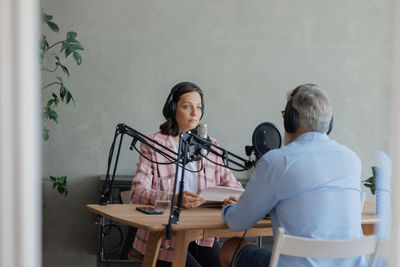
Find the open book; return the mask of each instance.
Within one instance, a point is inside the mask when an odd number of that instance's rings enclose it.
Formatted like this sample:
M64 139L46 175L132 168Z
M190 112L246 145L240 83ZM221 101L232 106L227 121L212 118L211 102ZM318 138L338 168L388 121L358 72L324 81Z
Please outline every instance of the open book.
M244 189L240 188L236 188L220 186L217 186L213 187L209 187L200 193L200 197L201 197L205 198L206 202L202 205L205 206L218 206L220 207L223 203L224 199L226 199L232 196L240 197L240 196L244 191Z

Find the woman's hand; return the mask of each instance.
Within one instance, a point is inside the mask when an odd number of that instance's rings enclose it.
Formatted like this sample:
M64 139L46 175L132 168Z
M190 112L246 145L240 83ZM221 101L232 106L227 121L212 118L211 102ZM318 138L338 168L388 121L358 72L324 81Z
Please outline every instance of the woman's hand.
M192 193L188 191L184 191L182 203L182 207L187 209L188 208L192 208L197 207L204 203L205 201L205 199L201 197L196 194ZM178 196L175 197L178 198Z
M239 198L240 197L231 196L230 197L224 200L223 207L224 207L230 204L234 204L238 202Z

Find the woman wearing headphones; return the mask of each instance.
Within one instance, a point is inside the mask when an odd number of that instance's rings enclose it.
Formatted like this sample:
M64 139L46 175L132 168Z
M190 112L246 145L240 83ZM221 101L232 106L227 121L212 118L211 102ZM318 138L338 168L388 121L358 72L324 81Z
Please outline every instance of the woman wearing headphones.
M160 125L160 132L148 136L149 137L176 152L178 151L179 137L181 132L196 128L204 112L203 91L196 85L189 82L182 82L173 87L167 99L163 109L163 114L167 121ZM185 171L184 182L184 194L182 208L192 208L200 206L205 200L198 195L205 188L214 186L243 187L236 180L229 169L216 165L213 162L223 165L222 159L210 153L202 167L200 161L188 163L185 168L191 171ZM153 151L145 145L141 145L141 153L154 162L149 161L142 156L140 156L136 174L133 178L131 192L131 203L154 204L155 194L155 188L158 179L164 180L171 179L172 181L162 186L172 185L175 178L176 166L173 164L166 165L154 163L167 162L168 160L159 154ZM205 266L216 267L220 266L219 259L219 247L215 238L205 238L190 242L187 257L186 266ZM170 266L173 259L173 249L175 241L173 236L167 247L165 244L165 240L163 240L159 254L157 266ZM148 232L142 229L138 229L133 246L139 253L144 254L146 248L148 236ZM218 145L215 139L211 138L212 142Z

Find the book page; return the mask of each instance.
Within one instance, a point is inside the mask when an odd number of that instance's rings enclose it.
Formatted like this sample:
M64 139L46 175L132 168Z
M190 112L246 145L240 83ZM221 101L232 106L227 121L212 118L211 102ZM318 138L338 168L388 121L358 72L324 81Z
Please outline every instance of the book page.
M222 204L224 200L232 196L240 197L240 195L244 192L244 188L235 188L220 186L216 186L214 187L209 187L200 193L200 197L201 197L205 198L206 202L203 204Z

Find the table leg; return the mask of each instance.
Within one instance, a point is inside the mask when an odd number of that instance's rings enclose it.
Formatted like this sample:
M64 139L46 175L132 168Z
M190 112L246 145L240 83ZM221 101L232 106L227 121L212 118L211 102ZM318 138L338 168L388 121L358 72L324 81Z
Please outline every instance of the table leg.
M151 231L148 239L143 261L141 266L144 267L155 267L159 253L161 242L165 234L165 232L164 231L158 232Z
M177 231L176 234L176 238L174 250L174 254L172 267L183 267L185 266L188 247L189 243L192 241L202 238L203 232L202 230L183 230L181 231Z

